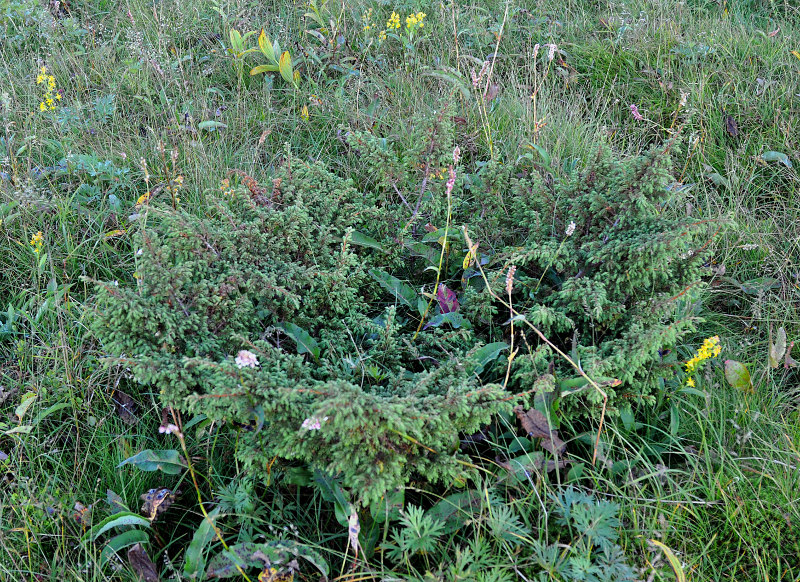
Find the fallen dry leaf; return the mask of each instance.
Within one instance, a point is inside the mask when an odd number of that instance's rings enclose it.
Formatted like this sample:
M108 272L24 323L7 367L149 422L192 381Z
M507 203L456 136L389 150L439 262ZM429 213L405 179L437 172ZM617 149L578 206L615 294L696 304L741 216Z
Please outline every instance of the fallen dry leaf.
M725 126L726 130L731 136L735 137L739 134L738 126L737 122L732 116L728 115L725 120Z
M132 397L125 393L115 389L112 394L112 401L113 401L118 415L123 422L128 425L132 425L137 423L138 419L136 415L136 402Z
M549 424L545 415L535 408L531 408L527 412L520 406L515 406L514 411L523 428L530 437L542 439L541 444L544 449L558 455L562 454L566 448L566 443L559 438L557 430L551 429Z
M127 555L131 566L138 576L147 582L159 582L159 578L154 564L145 551L141 544L137 543L128 550Z

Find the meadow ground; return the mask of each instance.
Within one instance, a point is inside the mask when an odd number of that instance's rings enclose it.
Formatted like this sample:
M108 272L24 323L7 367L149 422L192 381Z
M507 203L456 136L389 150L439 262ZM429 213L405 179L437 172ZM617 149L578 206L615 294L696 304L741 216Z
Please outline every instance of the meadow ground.
M785 345L800 337L800 7L788 0L546 0L285 2L233 0L86 1L0 0L0 474L0 580L133 580L148 568L127 552L140 541L164 579L198 579L204 563L215 574L270 581L291 575L286 556L270 545L276 570L258 560L225 558L223 547L281 539L301 553L299 579L317 578L320 570L340 580L397 579L486 580L676 580L800 581L800 428L797 415L798 375ZM254 480L231 455L237 437L217 431L178 440L158 429L165 426L158 391L103 363L108 354L91 329L98 315L95 279L136 289L137 242L149 226L140 218L149 203L199 216L231 192L247 197L251 178L277 191L273 178L287 158L320 162L364 192L381 183L345 145L351 132L370 132L399 152L419 150L417 125L446 111L468 175L493 162L533 165L547 184L583 167L602 143L623 159L675 141L671 187L686 195L685 207L661 209L711 224L702 281L686 298L699 326L673 349L679 363L690 360L707 337L720 336L721 353L698 368L692 391L670 389L635 415L607 415L599 460L570 445L565 470L527 472L511 493L495 489L503 463L476 457L485 480L469 486L481 497L464 505L462 484L408 483L404 513L372 513L376 538L355 559L347 519L357 514L336 484L304 486L285 480ZM507 430L493 447L492 459L534 452L511 417L503 417ZM178 451L155 472L119 464L145 449ZM137 516L141 494L160 487L183 491L172 506L145 498L145 517ZM726 381L724 360L745 364L753 384ZM446 170L416 165L404 169L419 184ZM274 58L258 49L258 31L280 44ZM437 500L449 498L465 517L458 523ZM397 191L410 214L418 190ZM564 423L561 437L579 441ZM211 514L225 543L213 536Z

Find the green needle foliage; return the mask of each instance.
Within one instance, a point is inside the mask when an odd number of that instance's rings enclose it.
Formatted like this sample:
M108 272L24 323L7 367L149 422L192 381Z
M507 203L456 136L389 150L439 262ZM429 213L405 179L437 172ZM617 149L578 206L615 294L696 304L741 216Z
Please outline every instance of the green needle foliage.
M274 457L302 461L337 475L366 502L418 475L432 481L465 479L469 472L457 454L459 434L476 432L499 412L510 410L512 398L498 381L510 360L499 357L508 328L492 294L512 284L505 275L508 264L519 266L513 300L526 318L571 353L591 377L619 379L626 395L653 396L660 348L673 345L690 321L674 321L672 297L698 278L691 226L661 213L666 202L678 202L666 188L670 157L662 151L620 162L602 148L589 167L549 189L530 168L490 165L450 197L457 214L447 215L443 182L431 187L410 227L401 226L402 207L392 201L388 187L362 193L318 164L288 161L276 172L271 195L249 182L254 196L237 195L214 202L201 217L149 208L148 228L142 232L136 289L99 284L99 316L93 328L106 347L144 383L158 388L165 404L213 419L246 424L236 452L245 467L265 476ZM512 387L519 392L550 392L552 402L582 381L564 364L553 365L550 347L523 338L528 351L514 362ZM468 225L476 204L488 209L500 224L503 239L483 228L474 233L501 249L473 254L485 267L486 279L472 266L456 225ZM431 270L439 269L441 286L431 310L416 289L431 288ZM580 418L598 411L575 396L561 408ZM450 228L415 234L413 222L450 219ZM357 137L365 152L375 145L375 136ZM584 389L589 403L598 404L600 395ZM493 194L497 183L509 190L502 198ZM422 131L446 127L434 119ZM387 157L366 156L368 160L386 162ZM383 172L402 174L384 165Z

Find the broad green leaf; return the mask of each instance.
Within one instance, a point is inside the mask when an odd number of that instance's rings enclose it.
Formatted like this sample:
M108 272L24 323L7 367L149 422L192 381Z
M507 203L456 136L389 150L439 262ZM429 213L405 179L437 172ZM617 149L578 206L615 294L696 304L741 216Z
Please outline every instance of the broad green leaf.
M111 539L102 550L100 556L100 565L102 566L106 564L108 560L123 549L134 545L138 543L144 544L149 542L149 536L146 531L138 530L131 530L122 533Z
M3 433L4 435L19 434L28 434L32 431L33 427L32 425L21 425L6 431Z
M296 86L294 78L291 57L288 51L284 51L281 55L279 62L279 68L281 76L289 83Z
M290 322L286 322L275 325L275 327L281 330L295 342L297 346L297 350L298 354L310 353L316 359L318 359L321 351L318 343L310 334L298 326Z
M443 227L432 232L426 233L421 242L440 242L445 236L446 231L447 233L447 240L450 242L457 241L460 243L464 243L463 231L452 227L448 229Z
M438 265L441 257L441 247L435 248L421 242L414 241L405 244L406 248L410 249L413 254L417 256L424 257L430 265Z
M532 143L525 146L530 149L534 150L538 153L542 160L546 168L549 168L551 164L551 158L550 156L543 147L537 144Z
M787 345L787 337L784 327L780 327L777 332L777 338L773 345L772 340L770 336L770 341L768 359L770 367L774 368L778 368L786 351Z
M266 35L264 30L262 29L258 39L258 44L260 49L270 62L277 64L277 60L271 43ZM251 73L252 74L258 74L256 73ZM277 68L273 70L278 70Z
M511 483L519 485L525 485L537 480L539 475L543 474L543 470L548 464L545 454L540 451L533 451L508 460L507 465L508 476Z
M769 277L760 277L740 283L740 288L746 293L754 295L758 295L758 294L771 289L781 289L781 283L776 279Z
M494 342L483 346L470 356L470 359L473 363L473 368L472 372L478 375L482 373L487 365L497 359L502 351L510 346L504 342Z
M764 161L769 162L778 162L784 164L786 167L791 168L792 164L787 154L781 152L775 151L767 151L762 154L761 157Z
M279 71L278 65L260 65L255 67L250 71L250 75L256 75L267 72L275 72Z
M401 303L410 308L416 303L417 295L415 290L395 277L379 269L371 269L369 272L370 276L379 283L382 287L388 291Z
M214 120L207 120L199 123L198 125L198 129L203 130L210 131L214 131L219 129L223 129L227 128L227 124Z
M444 81L450 84L461 93L465 100L470 101L472 100L472 94L466 81L461 75L456 72L440 71L439 70L433 71L430 70L420 73L424 76L436 78Z
M425 326L426 330L429 327L438 327L446 323L450 324L452 327L457 329L462 327L465 329L472 329L472 325L461 313L455 312L450 312L448 313L441 313L432 318Z
M237 51L241 50L242 46L243 47L241 34L235 29L230 29L229 35L232 47Z
M269 560L271 565L282 565L298 557L302 558L312 564L326 579L329 574L329 568L327 563L318 552L303 544L289 540L283 540L263 543L247 542L230 546L228 550L222 551L211 559L204 578L226 578L239 575L236 564L246 570L252 568L263 568L267 565L264 560Z
M752 392L753 388L750 375L746 367L739 362L732 360L727 360L725 363L725 376L727 381L734 387L743 391Z
M383 252L383 248L381 246L377 241L370 237L360 232L356 231L352 231L348 237L351 243L356 245L375 249Z
M187 549L185 554L184 571L184 575L193 579L204 572L205 566L205 559L204 552L209 543L214 539L216 532L216 528L215 521L221 508L217 507L203 520L196 530L192 540Z
M482 501L480 492L476 490L469 490L451 495L441 500L424 513L426 516L444 523L443 535L448 535L455 532L466 524L466 522L481 511Z
M179 452L173 449L167 450L153 450L147 449L121 462L118 467L128 464L132 464L141 470L146 471L153 471L160 470L167 474L179 474L184 471L187 467L183 458Z
M355 508L349 500L348 494L342 487L338 479L332 477L328 474L318 469L314 471L314 485L318 488L322 495L323 499L334 504L335 515L338 522L344 527L348 527L349 520L349 516L355 512Z
M731 187L730 181L717 172L711 172L706 175L709 180L713 183L718 186L722 186L726 188L726 189L730 189Z
M101 535L107 531L120 526L135 526L150 527L151 523L148 519L138 514L131 512L120 512L108 517L88 530L81 539L82 544L88 541L94 541Z
M60 402L49 407L43 411L38 414L33 421L33 425L36 425L46 418L48 416L60 410L71 407L72 404L69 402Z
M399 488L392 491L387 492L382 498L373 502L370 506L370 513L375 522L380 523L397 520L404 505L404 497L405 489Z

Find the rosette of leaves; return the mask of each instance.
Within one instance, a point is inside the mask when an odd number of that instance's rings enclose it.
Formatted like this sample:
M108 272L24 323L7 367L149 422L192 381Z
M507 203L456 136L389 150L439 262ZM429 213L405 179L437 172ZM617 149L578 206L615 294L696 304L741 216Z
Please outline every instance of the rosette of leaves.
M474 333L464 328L450 332L436 327L415 337L416 322L369 271L386 266L379 244L359 231L386 232L394 214L382 208L386 201L359 193L350 182L335 177L321 165L296 162L278 169L273 199L240 196L210 204L202 217L150 206L147 229L140 237L135 288L98 283L99 303L94 330L108 352L132 371L138 381L159 391L164 404L220 421L249 425L238 437L236 453L244 467L265 476L274 457L303 462L337 475L366 502L379 498L387 490L406 483L413 474L431 480L464 478L466 469L458 454L459 434L475 432L499 411L511 408L507 395L498 384L482 383L476 371L486 358ZM243 349L254 353L258 366L237 366L236 354Z

